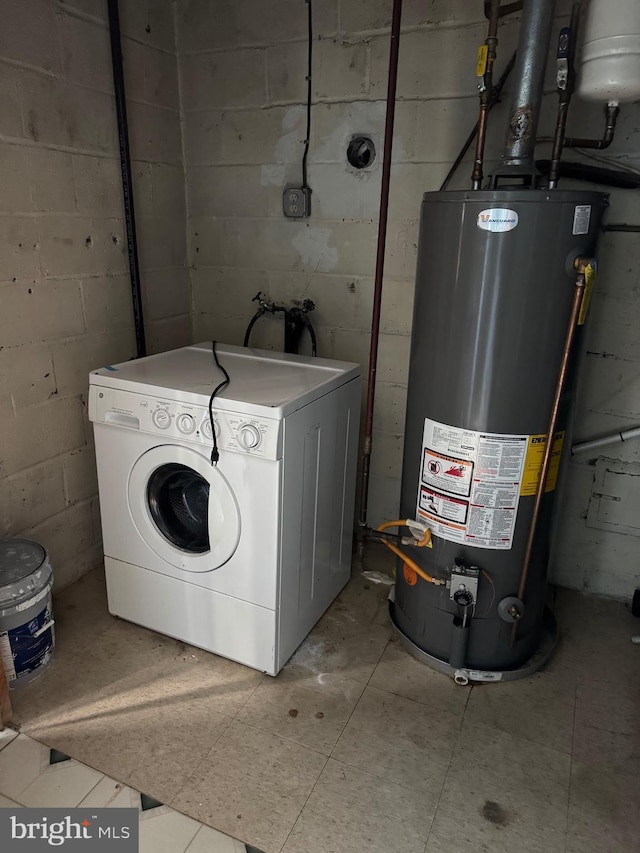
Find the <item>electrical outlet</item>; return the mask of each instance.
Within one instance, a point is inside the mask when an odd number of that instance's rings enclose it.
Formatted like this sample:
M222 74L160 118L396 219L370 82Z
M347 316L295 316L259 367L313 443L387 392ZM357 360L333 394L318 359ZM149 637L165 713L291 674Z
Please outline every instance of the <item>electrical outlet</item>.
M303 218L310 216L310 205L311 189L308 187L286 187L283 193L283 210L285 217L292 218Z

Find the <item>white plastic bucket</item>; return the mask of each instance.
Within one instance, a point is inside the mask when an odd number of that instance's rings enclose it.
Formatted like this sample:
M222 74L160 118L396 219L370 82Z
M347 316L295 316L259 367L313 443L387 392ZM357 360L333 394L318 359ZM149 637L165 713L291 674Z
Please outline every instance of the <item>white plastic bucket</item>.
M55 640L51 593L53 581L53 573L46 550L36 542L24 539L0 539L0 655L10 689L29 683L43 673L49 665L55 645Z

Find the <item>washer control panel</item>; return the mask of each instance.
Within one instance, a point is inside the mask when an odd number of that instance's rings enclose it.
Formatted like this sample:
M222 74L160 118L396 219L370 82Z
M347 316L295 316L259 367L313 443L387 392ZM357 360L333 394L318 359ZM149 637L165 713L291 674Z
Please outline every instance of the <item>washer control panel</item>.
M208 409L204 407L135 394L127 391L90 386L89 413L92 421L159 435L211 447L214 428L219 450L237 452L266 459L279 459L281 455L281 421L260 417L256 418L239 413L213 410L213 430Z

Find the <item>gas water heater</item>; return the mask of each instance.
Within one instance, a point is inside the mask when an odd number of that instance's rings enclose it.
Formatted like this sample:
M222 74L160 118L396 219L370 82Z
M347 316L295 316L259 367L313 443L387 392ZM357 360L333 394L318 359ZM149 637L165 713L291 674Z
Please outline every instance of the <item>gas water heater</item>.
M596 245L607 196L600 192L559 190L536 174L533 155L554 11L554 0L524 0L514 88L503 159L486 189L480 187L486 113L481 119L472 190L425 193L422 202L401 489L401 516L425 531L431 546L411 550L411 559L399 563L389 606L393 625L402 642L423 661L455 677L457 682L510 680L533 672L550 656L557 632L554 616L545 607L550 518L576 365L577 348L593 279ZM493 3L483 69L487 88L495 51L499 3ZM558 86L567 85L566 68L559 62ZM567 109L563 109L559 124L560 152Z
M393 612L395 625L416 646L457 670L501 672L519 667L537 651L543 626L549 522L566 417L567 397L563 395L546 490L540 511L524 596L518 594L548 426L572 307L577 257L593 257L604 201L602 193L529 190L426 193L422 206L402 479L401 516L424 520L432 532L432 549L420 549L421 562L430 575L447 578L451 583L440 585L425 582L406 565L398 574ZM517 622L516 641L510 638Z

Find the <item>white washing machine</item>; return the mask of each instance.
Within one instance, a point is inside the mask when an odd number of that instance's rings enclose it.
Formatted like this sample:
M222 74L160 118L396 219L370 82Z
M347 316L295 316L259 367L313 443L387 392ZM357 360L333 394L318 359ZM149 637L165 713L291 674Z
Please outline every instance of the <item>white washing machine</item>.
M223 380L209 342L93 371L90 377L89 415L94 425L109 610L113 614L275 676L350 577L361 386L359 365L222 345L215 347L218 358L231 383L213 399L212 411L219 451L218 465L211 464L212 439L209 403L211 391Z

